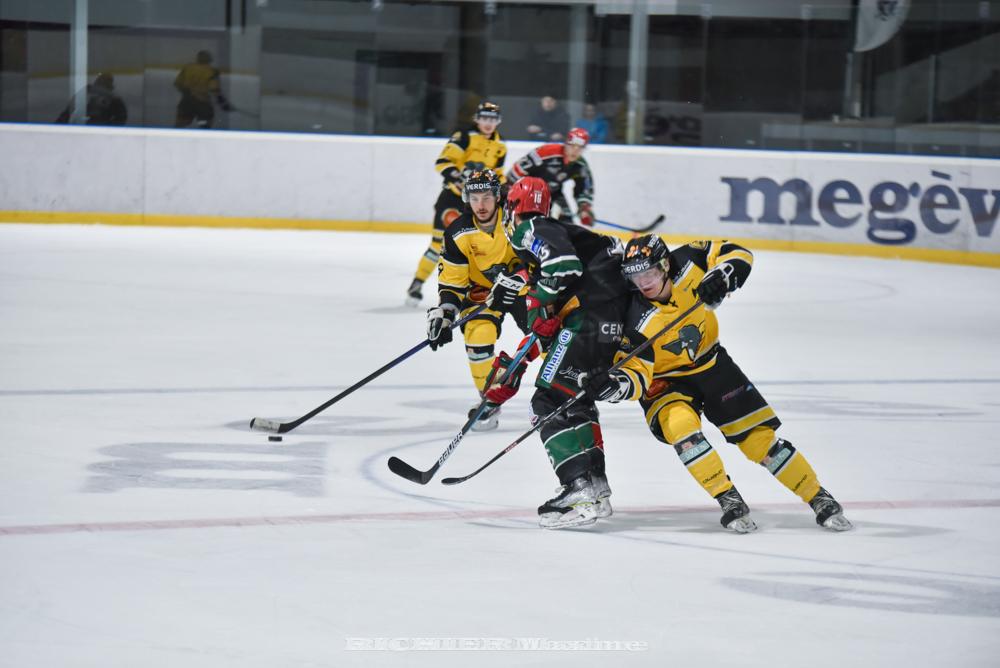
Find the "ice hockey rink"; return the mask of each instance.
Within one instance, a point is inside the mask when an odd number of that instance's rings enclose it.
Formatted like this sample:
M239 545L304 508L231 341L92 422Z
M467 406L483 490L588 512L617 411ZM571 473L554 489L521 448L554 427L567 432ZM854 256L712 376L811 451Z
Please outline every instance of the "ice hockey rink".
M403 308L402 297L427 239L421 235L0 224L0 666L330 667L355 666L996 666L1000 660L1000 539L995 518L1000 502L1000 357L998 351L1000 272L979 267L759 251L749 283L719 310L723 343L778 411L784 436L804 452L857 529L837 535L816 527L811 510L707 428L761 528L753 535L734 535L720 528L718 507L690 478L672 450L653 440L635 403L601 407L615 515L587 529L544 532L536 526L535 506L552 495L557 484L537 437L532 437L477 477L459 486L443 487L439 478L469 473L527 429L527 386L504 410L499 431L469 434L432 483L420 487L387 471L389 455L428 469L461 426L474 398L461 343L419 353L275 443L247 428L252 416L287 420L303 414L423 340L424 309ZM519 337L505 330L502 347L510 350Z

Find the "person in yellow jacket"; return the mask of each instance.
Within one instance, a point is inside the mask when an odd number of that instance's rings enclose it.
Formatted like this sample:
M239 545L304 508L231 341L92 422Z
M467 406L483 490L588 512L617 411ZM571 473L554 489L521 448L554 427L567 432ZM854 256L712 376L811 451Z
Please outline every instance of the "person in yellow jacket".
M452 340L451 324L485 302L498 275L514 273L521 264L500 225L500 176L491 169L472 173L465 181L463 191L466 211L443 231L443 250L438 269L439 304L427 312L427 334L432 349L436 350ZM496 343L500 335L504 312L487 308L462 326L470 370L476 390L482 394L494 365ZM490 404L472 427L477 432L498 427L499 406ZM527 331L524 297L517 300L510 311L519 329ZM469 417L478 407L478 399Z
M193 124L199 128L211 128L214 121L213 97L223 110L232 112L233 108L221 92L219 77L219 70L212 66L213 59L210 51L202 50L197 53L196 62L185 65L180 71L174 81L174 86L182 94L176 110L175 127L188 127Z
M597 370L585 375L580 384L598 399L614 402L624 399L639 400L653 436L672 446L692 477L721 504L723 526L742 534L756 529L747 505L728 476L721 459L701 432L701 414L718 427L728 442L736 444L746 457L764 467L782 484L813 508L818 525L840 532L852 528L839 503L823 487L803 454L775 432L781 423L773 409L720 344L716 309L730 293L745 284L754 260L749 250L729 241L701 241L681 246L670 253L660 237L646 234L627 242L621 270L635 287L627 315L622 350L627 351L647 341L700 299L703 304L615 372Z
M435 168L443 179L442 189L434 207L433 229L431 243L421 258L407 292L406 304L417 307L422 299L422 286L439 262L444 232L463 213L462 190L464 182L471 173L487 169L495 170L502 182L502 169L506 155L506 147L497 130L502 119L499 105L485 101L479 104L473 118L475 127L457 131L452 135L436 161Z

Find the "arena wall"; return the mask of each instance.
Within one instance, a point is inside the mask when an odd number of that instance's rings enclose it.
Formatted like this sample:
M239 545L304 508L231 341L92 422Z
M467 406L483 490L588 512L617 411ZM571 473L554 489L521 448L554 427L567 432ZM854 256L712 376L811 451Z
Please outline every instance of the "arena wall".
M432 166L444 142L440 139L250 132L225 132L0 124L0 222L83 223L361 230L427 233L440 180ZM1000 266L1000 232L995 231L1000 207L1000 160L916 156L620 146L589 146L586 155L595 177L595 208L600 219L638 228L663 213L667 220L656 230L674 241L711 237L738 239L755 248L855 254ZM537 144L509 141L507 167Z

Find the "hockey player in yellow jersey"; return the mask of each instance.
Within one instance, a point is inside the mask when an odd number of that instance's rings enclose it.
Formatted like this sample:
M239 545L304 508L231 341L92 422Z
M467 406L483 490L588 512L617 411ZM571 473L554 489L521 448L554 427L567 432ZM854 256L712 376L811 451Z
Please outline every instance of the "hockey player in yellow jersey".
M626 321L623 351L641 344L701 299L702 304L619 370L609 374L599 370L584 377L581 382L591 395L606 401L639 400L649 427L655 438L672 446L691 475L722 506L722 525L741 534L757 529L747 506L725 471L721 458L701 432L701 414L718 427L728 442L733 443L751 460L764 466L777 480L811 506L821 527L842 531L852 528L839 503L823 488L809 462L790 442L776 435L781 420L720 344L718 320L714 311L728 295L745 284L754 260L749 250L729 241L699 241L670 251L657 235L644 235L628 242L622 262L622 272L635 285Z
M436 161L435 168L443 179L442 189L435 204L432 237L430 244L420 260L413 279L407 291L406 304L417 307L422 299L422 287L437 264L441 253L444 231L463 213L462 189L465 179L473 172L487 169L496 170L502 182L502 168L506 155L506 147L497 130L502 119L499 105L489 102L481 102L473 118L476 127L456 132L452 135Z
M444 230L443 249L439 264L438 284L439 304L427 312L427 333L431 348L436 349L452 340L451 324L485 301L497 275L514 273L521 264L498 222L500 218L500 176L492 170L476 171L466 179L462 196L467 205L466 211ZM495 345L499 337L504 313L494 310L486 309L462 326L471 374L477 391L481 394L493 368ZM490 404L471 429L480 431L497 428L500 407ZM510 312L521 331L527 331L524 298L518 300Z

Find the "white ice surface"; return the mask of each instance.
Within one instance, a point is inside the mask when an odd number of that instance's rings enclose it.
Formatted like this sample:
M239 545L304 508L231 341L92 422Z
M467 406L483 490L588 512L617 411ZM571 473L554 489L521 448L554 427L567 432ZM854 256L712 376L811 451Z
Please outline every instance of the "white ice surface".
M720 309L723 342L784 419L782 433L804 453L858 527L848 535L819 530L809 509L713 430L707 429L762 529L742 537L721 530L716 504L690 479L673 452L650 437L636 404L602 408L616 515L588 530L545 532L535 526L534 507L552 494L556 480L535 437L462 486L413 485L386 470L390 454L427 469L455 434L474 398L461 343L413 357L274 444L246 427L254 415L287 420L303 414L422 340L424 311L402 308L402 298L426 238L411 235L0 225L0 667L570 666L996 666L1000 661L1000 544L995 514L1000 503L1000 354L1000 271L870 259L760 252L749 284ZM419 637L634 641L639 651L352 651L350 638L388 638L395 648L412 647ZM504 409L499 432L469 435L437 478L469 473L526 429L527 388ZM507 350L518 338L505 331Z

